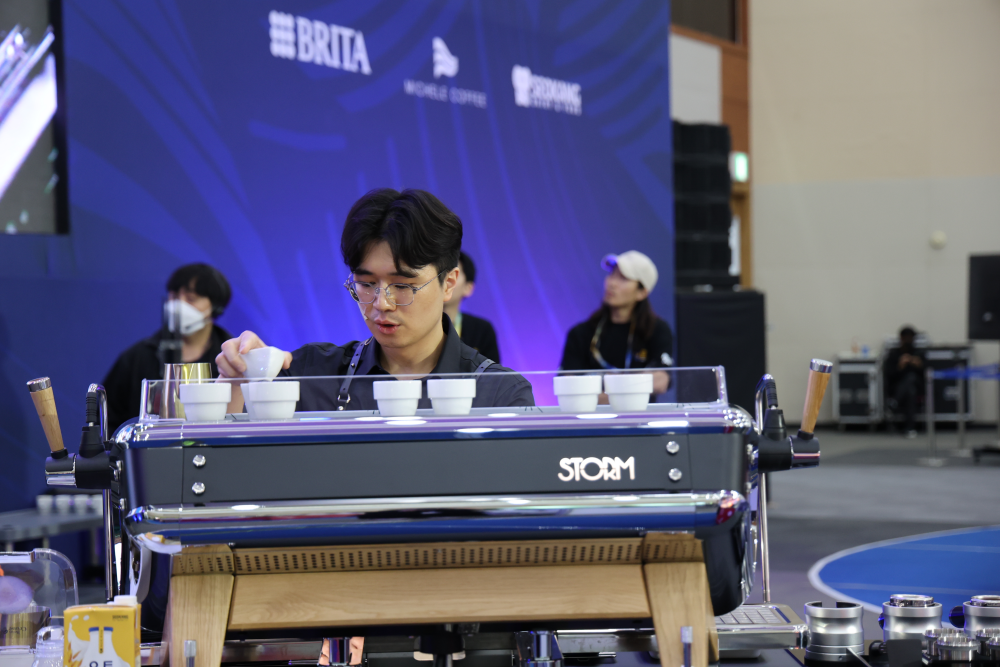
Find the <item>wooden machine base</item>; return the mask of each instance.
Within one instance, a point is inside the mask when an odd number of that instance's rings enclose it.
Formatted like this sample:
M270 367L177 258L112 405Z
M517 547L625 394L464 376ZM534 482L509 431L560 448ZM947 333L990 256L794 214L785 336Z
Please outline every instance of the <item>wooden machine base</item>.
M399 559L384 565L370 554L385 547L354 547L357 567L321 567L336 559L319 560L299 549L277 554L250 549L232 551L225 547L197 547L175 556L164 638L173 667L182 667L183 640L194 639L198 642L196 667L217 667L220 663L226 630L237 631L414 624L524 622L526 631L532 622L653 618L662 667L676 667L684 662L679 628L693 627L692 667L707 667L709 660L718 660L718 644L700 541L683 535L650 535L643 540L602 540L560 541L560 553L578 555L554 557L551 543L502 543L505 553L517 549L537 556L502 560L458 559L455 545L400 545L400 553L408 548L451 554L436 564L427 559L401 566ZM498 544L481 543L460 549L501 549ZM247 571L246 562L274 563ZM307 569L296 564L305 562L320 564Z

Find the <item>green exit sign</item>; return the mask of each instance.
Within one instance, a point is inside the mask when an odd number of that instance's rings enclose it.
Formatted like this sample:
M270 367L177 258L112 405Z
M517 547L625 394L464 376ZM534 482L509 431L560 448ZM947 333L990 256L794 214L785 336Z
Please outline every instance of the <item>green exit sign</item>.
M747 182L749 169L748 158L748 154L741 152L730 152L730 170L732 179L737 182Z

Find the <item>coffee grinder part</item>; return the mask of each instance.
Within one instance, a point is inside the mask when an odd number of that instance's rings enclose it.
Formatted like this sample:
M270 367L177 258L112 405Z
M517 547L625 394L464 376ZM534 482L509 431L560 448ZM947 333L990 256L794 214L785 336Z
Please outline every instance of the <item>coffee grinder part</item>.
M949 635L938 638L936 645L936 656L939 660L961 662L971 662L978 650L980 645L978 641L974 640L962 635Z
M983 657L988 656L988 644L991 639L1000 637L1000 627L993 628L984 628L977 631L975 639L980 642L980 652Z
M810 631L810 639L805 655L806 661L829 662L848 662L854 659L850 651L861 655L864 650L864 636L862 622L863 609L860 604L847 602L837 602L835 607L824 607L820 600L804 604L805 621Z
M986 644L986 648L982 655L985 658L996 661L1000 661L1000 637L992 637Z
M964 623L965 634L970 638L974 639L979 630L990 628L1000 627L1000 595L976 595L963 605Z
M883 641L898 639L923 639L925 630L941 627L942 605L929 596L908 594L895 594L890 596L890 600L884 603L879 623L883 631Z
M939 627L926 630L923 635L924 641L924 649L932 659L937 657L937 640L943 637L952 636L964 636L964 631L958 628L948 627Z

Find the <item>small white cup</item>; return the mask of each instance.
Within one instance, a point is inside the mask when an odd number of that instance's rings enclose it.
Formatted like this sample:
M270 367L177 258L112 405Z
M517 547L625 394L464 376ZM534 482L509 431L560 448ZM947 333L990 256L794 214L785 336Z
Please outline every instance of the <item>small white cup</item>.
M620 412L641 412L647 409L649 402L649 397L653 390L653 378L651 374L645 373L630 373L628 374L608 374L604 376L604 385L605 391L608 395L610 404L613 410Z
M296 404L300 397L300 383L296 381L279 381L270 383L258 382L245 384L245 391L249 399L256 420L270 420L291 419L294 415Z
M372 383L373 393L378 405L380 415L384 417L409 416L415 415L422 392L422 384L420 380L407 380L403 381L392 380L388 381L376 381Z
M72 504L72 496L68 495L56 495L54 501L55 509L58 514L66 514L70 513Z
M231 398L232 386L227 382L207 382L205 383L185 383L180 385L179 389L180 399L184 407L186 421L199 422L220 421L225 419L226 410Z
M558 399L558 403L562 412L582 413L596 411L599 396L602 386L602 379L600 375L574 375L572 376L557 376L553 378L553 390Z
M247 378L268 379L276 377L280 371L284 361L284 351L272 346L254 349L240 355L242 360L246 363L247 368L243 375Z
M427 381L427 390L428 396L431 400L435 415L466 415L470 413L473 400L476 395L476 379L432 379Z
M90 495L78 494L73 497L74 500L73 505L74 512L78 514L84 514L88 512L90 508Z
M52 512L54 505L54 496L44 494L36 496L36 506L40 514L47 515Z

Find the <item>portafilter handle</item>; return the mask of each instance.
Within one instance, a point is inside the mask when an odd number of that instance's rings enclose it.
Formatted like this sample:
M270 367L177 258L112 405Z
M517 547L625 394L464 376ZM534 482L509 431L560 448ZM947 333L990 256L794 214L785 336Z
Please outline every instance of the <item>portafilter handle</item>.
M53 459L65 458L68 454L64 445L50 378L42 377L29 381L27 385L45 434Z
M832 363L819 359L811 359L803 416L800 429L802 433L810 434L814 431L819 412L832 371Z

